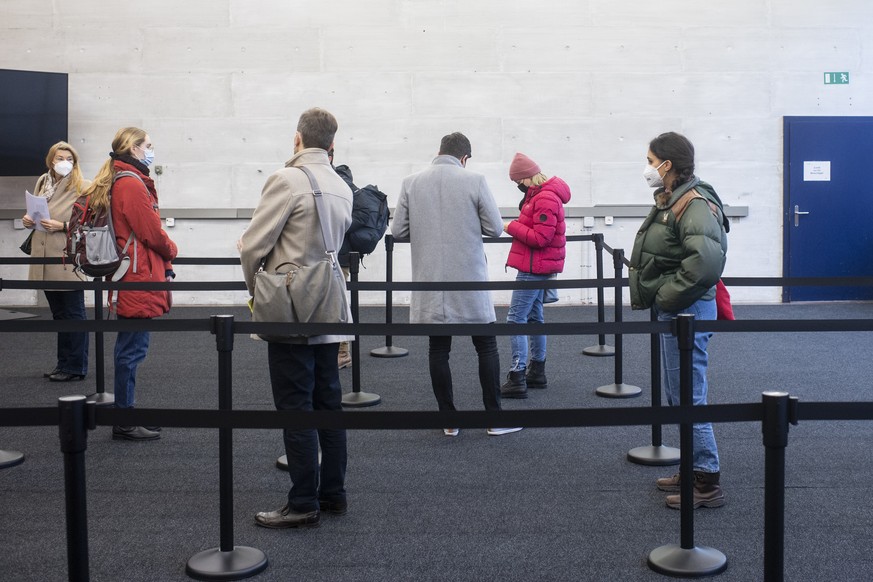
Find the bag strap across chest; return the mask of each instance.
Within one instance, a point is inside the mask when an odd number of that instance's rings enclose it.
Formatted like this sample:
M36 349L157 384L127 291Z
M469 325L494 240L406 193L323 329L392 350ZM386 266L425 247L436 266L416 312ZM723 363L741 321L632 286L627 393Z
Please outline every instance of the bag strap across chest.
M695 188L692 188L676 201L671 208L675 216L676 223L678 222L687 209L690 203L697 199L704 199L709 206L711 212L716 219L719 220L719 207L699 193Z
M334 246L331 241L335 240L333 231L326 220L326 211L324 205L323 193L319 187L316 179L309 168L303 166L299 166L309 180L315 200L316 208L326 252L335 262L337 254L337 250Z

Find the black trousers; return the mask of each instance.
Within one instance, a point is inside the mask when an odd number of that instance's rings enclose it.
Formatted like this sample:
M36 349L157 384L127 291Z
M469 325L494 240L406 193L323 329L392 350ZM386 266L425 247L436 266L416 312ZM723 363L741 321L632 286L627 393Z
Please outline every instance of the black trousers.
M300 345L270 342L268 349L269 368L276 410L342 410L342 393L337 364L338 344ZM288 497L290 506L297 512L308 512L318 509L318 499L336 502L346 501L346 491L344 486L347 464L347 450L346 431L342 429L284 429L283 433L289 474L292 484ZM318 456L320 446L323 459L319 467Z
M433 391L440 410L456 411L453 399L453 387L452 376L449 362L452 340L452 336L429 336L429 367ZM501 410L500 399L500 372L499 355L495 336L472 336L472 340L478 355L478 370L485 409L489 411L497 411Z

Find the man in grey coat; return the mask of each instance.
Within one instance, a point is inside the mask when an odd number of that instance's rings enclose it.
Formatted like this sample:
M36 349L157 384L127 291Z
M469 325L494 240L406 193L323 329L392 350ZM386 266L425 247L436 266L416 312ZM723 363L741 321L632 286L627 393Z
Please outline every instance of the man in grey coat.
M438 155L427 169L404 179L392 226L392 233L397 239L410 241L412 264L412 279L416 282L472 281L488 281L487 263L482 236L496 237L503 233L503 225L501 215L484 177L464 169L471 156L471 143L465 135L455 132L442 138ZM410 323L461 323L480 324L496 322L496 317L490 291L416 291L411 294ZM430 336L429 341L429 368L433 390L440 410L455 410L449 355L451 350L452 336ZM478 355L479 375L485 409L491 411L500 411L500 369L496 338L492 336L473 336L472 340ZM490 436L517 432L521 428L488 428ZM459 429L443 429L446 436L457 436Z
M287 264L310 265L324 259L326 250L339 249L346 231L351 223L352 191L330 166L327 153L333 146L337 123L333 115L322 109L314 108L306 111L300 117L294 139L294 154L284 166L268 178L250 224L239 243L242 269L249 292L253 295L255 274L263 262L266 271L287 270ZM346 431L329 429L313 430L284 429L284 438L288 469L292 484L286 504L278 510L258 513L255 517L257 525L273 528L313 527L319 524L321 511L336 514L345 514L347 506L344 483L347 463ZM349 338L345 336L324 335L294 339L294 343L268 342L269 369L275 406L279 410L342 410L342 394L337 363L339 342ZM311 170L323 195L325 222L330 225L334 240L326 241L334 248L326 249L312 187L301 166ZM322 451L322 461L319 467L318 448Z

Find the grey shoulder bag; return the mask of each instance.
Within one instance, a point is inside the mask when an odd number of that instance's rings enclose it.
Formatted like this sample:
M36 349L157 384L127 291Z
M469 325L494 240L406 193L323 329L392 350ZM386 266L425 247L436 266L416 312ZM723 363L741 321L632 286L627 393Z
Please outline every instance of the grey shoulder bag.
M346 323L352 321L346 293L346 283L337 260L337 251L331 243L333 231L327 222L322 192L309 169L301 165L301 170L306 174L312 188L324 243L326 257L312 265L300 265L285 263L278 266L275 272L267 272L261 268L254 276L253 321L258 322L315 323ZM263 340L278 342L288 341L295 337L304 337L299 334L278 336L260 335ZM287 266L288 271L279 271Z

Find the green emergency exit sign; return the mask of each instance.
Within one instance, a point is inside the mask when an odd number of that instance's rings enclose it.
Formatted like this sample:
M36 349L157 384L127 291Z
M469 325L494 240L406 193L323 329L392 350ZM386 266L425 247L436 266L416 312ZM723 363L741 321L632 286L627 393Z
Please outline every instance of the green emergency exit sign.
M849 72L824 72L824 84L849 84Z

